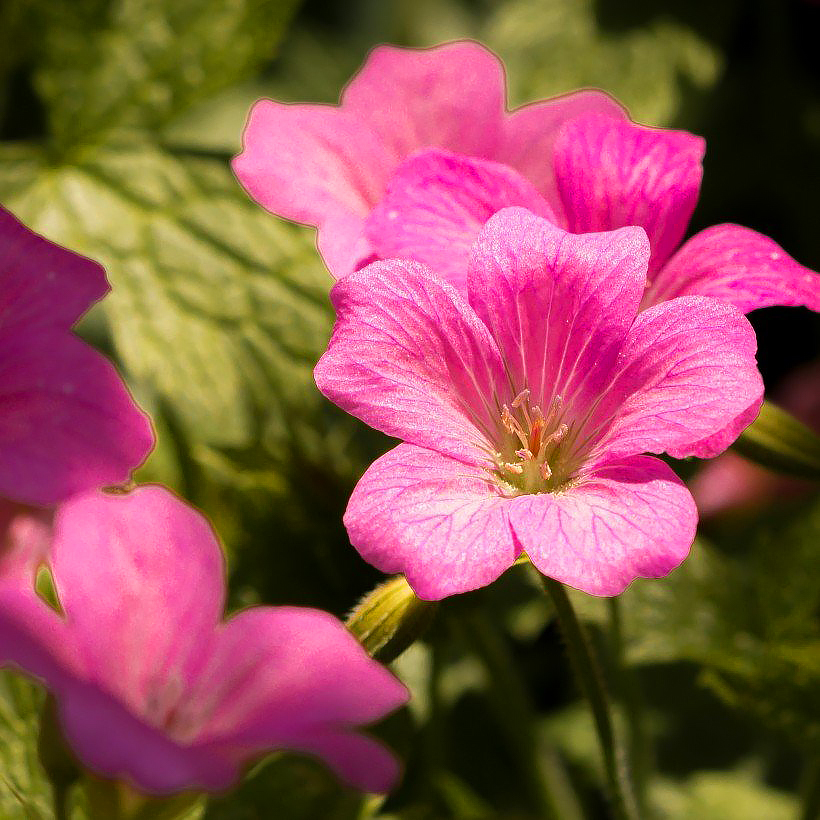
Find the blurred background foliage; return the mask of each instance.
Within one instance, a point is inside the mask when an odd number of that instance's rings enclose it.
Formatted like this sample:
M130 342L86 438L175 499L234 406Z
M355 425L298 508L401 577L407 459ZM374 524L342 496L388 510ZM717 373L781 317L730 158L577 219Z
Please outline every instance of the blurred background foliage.
M511 106L588 85L616 94L640 122L686 128L708 138L703 194L691 229L723 221L741 222L771 235L804 264L820 270L817 187L820 182L820 5L802 0L350 0L4 0L0 5L0 200L28 226L105 264L113 291L82 323L81 333L114 358L158 429L158 447L138 478L166 483L207 512L219 530L229 557L233 608L259 602L317 605L342 616L380 577L350 547L340 520L349 492L366 465L390 445L322 400L310 373L330 334L329 276L315 251L312 230L280 222L251 203L228 169L249 107L257 97L332 102L371 48L382 41L421 47L464 36L481 40L505 59ZM634 583L614 613L606 601L574 596L606 658L625 662L607 664L611 688L624 718L639 782L651 768L646 802L654 816L679 820L794 818L820 773L820 498L816 492L706 523L689 561L666 581ZM607 817L597 750L589 718L578 699L549 610L523 567L517 567L490 589L445 603L427 635L393 664L415 694L410 707L378 728L408 764L404 783L388 800L361 797L343 788L313 762L281 754L258 766L234 794L190 807L186 817L357 820L521 819L543 817L557 800L560 818ZM13 675L0 678L0 817L48 819L59 773L46 776L38 751L37 716L43 693ZM769 389L820 353L819 318L803 310L772 309L751 317L759 333L761 366ZM73 818L86 818L90 790L75 789ZM677 464L687 478L698 468Z

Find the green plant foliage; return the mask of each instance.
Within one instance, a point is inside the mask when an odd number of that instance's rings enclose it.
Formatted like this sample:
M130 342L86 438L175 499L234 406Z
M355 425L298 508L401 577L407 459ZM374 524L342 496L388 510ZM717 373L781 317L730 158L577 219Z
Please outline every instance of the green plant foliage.
M203 99L241 79L272 55L297 0L243 0L227 3L214 0L50 0L37 6L44 37L40 40L41 59L36 76L37 86L48 108L52 139L67 150L113 129L135 127L156 128L193 103Z
M706 541L697 542L686 562L662 583L636 580L622 598L626 655L630 662L639 665L689 661L703 668L702 681L732 706L748 710L769 725L789 734L795 742L812 749L820 742L820 626L820 588L815 570L820 560L820 504L815 502L790 521L769 523L747 537L733 554L722 553ZM600 604L579 593L574 597L590 618L603 623L606 617Z
M39 714L44 698L42 690L17 675L7 672L0 672L0 816L9 820L50 820L52 816L52 788L39 762L37 746L38 738Z
M669 19L651 19L643 25L610 32L601 29L594 0L516 0L500 5L481 31L482 38L504 58L511 82L511 102L519 104L584 87L603 87L624 103L635 119L652 124L666 124L672 121L684 103L686 93L701 93L713 85L720 76L722 59L719 51L685 24Z

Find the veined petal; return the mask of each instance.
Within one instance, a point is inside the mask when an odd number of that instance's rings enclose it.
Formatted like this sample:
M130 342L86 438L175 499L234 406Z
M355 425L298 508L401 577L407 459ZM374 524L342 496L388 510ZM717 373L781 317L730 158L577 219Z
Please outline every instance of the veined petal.
M0 325L3 334L14 334L22 328L30 331L48 328L69 329L92 304L104 296L109 289L104 270L98 263L55 244L32 232L7 211L0 206Z
M625 120L628 114L609 94L595 90L583 90L523 106L509 113L505 118L503 140L493 158L514 168L526 177L546 199L558 217L560 226L566 228L563 205L556 182L555 173L551 159L561 127L567 122L584 114L595 113L618 120Z
M145 458L153 446L153 433L148 419L137 407L112 364L66 329L19 328L12 334L0 333L0 495L20 501L45 504L61 500L74 493L110 484L123 483Z
M455 288L435 278L426 267L410 261L393 260L375 263L339 281L330 293L338 315L329 347L315 368L317 387L341 408L383 432L471 463L484 463L483 448L487 448L500 419L494 398L504 378L500 357L490 334Z
M243 136L243 151L233 160L232 167L238 179L254 199L270 211L286 218L318 226L320 230L320 244L330 271L339 276L353 270L358 260L355 252L361 253L363 219L380 198L397 161L385 148L365 120L328 105L293 105L261 100L252 108Z
M736 420L743 425L720 443L723 450L755 416L763 397L763 383L756 364L756 341L754 330L738 309L727 303L705 297L685 296L652 307L638 315L621 354L620 369L586 424L584 433L596 444L590 458L609 459L645 452L669 452L678 457L699 454L702 440L722 432Z
M366 235L381 258L402 257L422 262L462 291L466 291L467 266L472 245L487 220L498 211L508 206L517 205L525 207L539 215L554 220L552 210L545 200L525 178L505 165L431 148L413 156L400 166L390 181L384 198L367 219Z
M731 224L724 224L711 227L695 235L656 273L643 301L649 305L682 295L695 294L714 297L730 302L745 312L769 306L804 306L820 312L820 275L800 265L771 239L750 229Z
M384 667L372 660L339 620L321 611L292 607L260 607L241 613L224 624L215 637L209 660L202 670L185 705L203 724L196 743L241 750L283 748L321 754L340 775L359 787L386 791L399 770L391 754L380 744L360 735L355 727L379 720L405 703L409 696L405 687ZM341 749L353 756L345 762Z
M220 548L206 518L160 486L143 486L126 495L88 494L74 498L60 507L55 515L52 568L56 590L70 630L85 659L87 678L120 700L139 717L156 726L163 726L190 682L222 614L224 602L224 562Z
M705 141L686 132L649 128L598 114L579 116L565 125L555 144L554 168L569 230L573 232L605 231L629 225L643 226L649 236L652 252L650 271L658 270L682 240L699 195Z
M528 387L535 405L561 394L568 419L576 418L609 380L619 352L636 313L644 288L649 247L642 228L627 228L603 234L571 235L521 208L509 208L495 214L480 233L471 258L468 282L470 303L496 339L516 391Z
M418 596L427 600L435 600L484 586L492 582L514 563L521 549L513 540L507 517L508 499L501 497L486 472L422 448L403 443L373 463L354 489L344 519L352 543L364 559L386 573L403 573Z
M404 158L420 148L435 146L477 156L491 156L500 138L505 102L505 82L502 64L492 52L475 42L461 41L426 49L407 49L381 45L371 52L362 68L350 82L342 96L342 108L367 122L397 164Z
M694 539L697 523L697 511L690 493L670 468L658 459L646 456L638 456L603 465L562 492L520 496L510 501L509 516L515 535L532 562L543 574L593 595L610 596L619 594L636 578L655 578L665 576L685 559Z

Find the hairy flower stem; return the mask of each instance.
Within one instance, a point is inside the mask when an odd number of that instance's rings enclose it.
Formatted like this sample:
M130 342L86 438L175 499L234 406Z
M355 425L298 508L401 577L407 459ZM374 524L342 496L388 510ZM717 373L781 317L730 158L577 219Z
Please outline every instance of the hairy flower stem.
M625 713L629 732L629 750L628 759L631 763L632 776L637 804L641 814L646 814L646 791L649 774L654 764L654 754L647 734L644 716L644 700L639 681L634 671L626 666L624 657L620 598L616 596L607 599L609 615L609 628L613 674L616 679L617 693Z
M563 634L570 661L582 690L590 705L604 760L604 764L612 810L617 820L639 820L641 815L636 804L625 753L617 740L608 698L601 673L588 638L573 608L564 586L555 580L543 578L544 588L552 599Z
M546 820L581 820L583 812L568 775L556 751L538 740L533 730L536 722L532 704L507 640L495 621L482 609L476 609L460 617L451 619L452 628L457 632L460 639L468 644L483 662L488 676L490 701L498 718L498 723L517 762L517 767L524 777L531 801L537 808L538 816Z

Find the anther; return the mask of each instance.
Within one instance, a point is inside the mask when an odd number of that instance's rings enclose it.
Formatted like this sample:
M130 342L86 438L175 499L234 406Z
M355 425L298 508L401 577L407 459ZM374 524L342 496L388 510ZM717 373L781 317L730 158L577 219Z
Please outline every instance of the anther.
M540 464L540 472L541 476L544 481L548 481L552 475L552 471L548 463L545 461Z
M523 473L523 465L515 463L506 462L502 464L503 468L511 472L519 475Z
M520 459L524 461L531 460L533 459L533 453L528 449L520 449L515 451L515 455Z
M518 408L522 403L524 401L529 399L530 391L529 389L525 388L515 397L511 403L513 408Z

